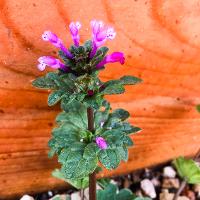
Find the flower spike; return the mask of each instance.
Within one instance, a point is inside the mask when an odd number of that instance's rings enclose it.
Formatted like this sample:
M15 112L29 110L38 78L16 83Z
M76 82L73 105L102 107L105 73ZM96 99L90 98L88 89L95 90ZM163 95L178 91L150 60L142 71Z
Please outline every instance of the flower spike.
M61 39L57 37L58 36L50 31L45 31L42 35L42 39L45 41L49 41L51 43L56 47L61 49L66 55L68 58L72 58L73 56L64 45Z
M92 32L92 40L93 46L92 50L90 54L90 58L92 58L95 54L98 47L105 43L107 39L109 39L111 40L115 38L116 34L116 33L112 27L104 27L104 23L102 21L92 20L90 24L91 24Z
M50 56L41 56L43 57L39 57L38 62L39 62L38 67L39 70L41 71L45 70L46 66L49 66L54 69L61 69L66 72L69 71L69 67L65 66L59 59L56 59Z
M102 68L105 64L110 63L119 62L123 65L125 61L125 58L123 53L121 52L114 52L111 54L106 56L101 62L97 64L96 68L98 69Z
M72 35L72 38L74 42L75 46L77 46L78 48L80 39L79 33L79 29L81 28L81 26L80 22L71 22L69 26L71 35Z

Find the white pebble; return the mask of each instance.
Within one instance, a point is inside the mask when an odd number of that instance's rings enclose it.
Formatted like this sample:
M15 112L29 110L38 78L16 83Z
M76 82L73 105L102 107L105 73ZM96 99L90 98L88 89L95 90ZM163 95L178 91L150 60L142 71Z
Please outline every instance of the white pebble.
M81 200L80 193L81 192L74 192L76 193L72 193L71 196L71 200Z
M50 197L54 195L53 194L52 191L48 191L48 194Z
M28 195L24 195L20 200L34 200L34 198L33 197Z
M170 166L166 166L168 167L164 167L163 172L163 176L166 177L171 178L175 178L176 174L176 171Z
M141 188L144 192L145 194L152 198L156 198L156 194L154 186L152 182L148 179L145 179L141 181Z

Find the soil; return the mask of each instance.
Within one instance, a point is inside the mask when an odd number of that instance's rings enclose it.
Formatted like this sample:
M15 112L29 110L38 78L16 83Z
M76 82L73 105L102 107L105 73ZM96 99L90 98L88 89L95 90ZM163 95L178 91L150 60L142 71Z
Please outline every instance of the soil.
M173 178L165 177L164 173L163 172L164 168L168 166L172 167L171 163L166 163L155 167L138 170L126 175L114 177L111 177L112 182L113 182L118 185L119 189L126 188L128 188L138 195L148 197L148 194L144 194L146 193L141 189L141 181L145 179L146 179L150 180L153 184L156 192L156 196L155 200L166 200L171 199L168 194L169 193L176 193L182 180L179 178L177 174ZM187 185L181 195L184 197L180 199L199 200L200 200L200 185L195 185L197 186L191 185ZM73 188L69 189L65 190L67 191L49 191L44 193L38 194L33 196L35 200L47 200L51 198L57 194L71 194L75 192L77 192L77 190Z

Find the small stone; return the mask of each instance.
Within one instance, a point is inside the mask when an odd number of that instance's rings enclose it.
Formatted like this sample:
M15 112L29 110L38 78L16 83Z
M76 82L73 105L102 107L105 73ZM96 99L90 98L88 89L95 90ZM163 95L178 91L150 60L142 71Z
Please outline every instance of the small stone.
M155 187L159 187L161 184L159 180L157 179L159 178L153 178L151 181Z
M194 191L196 192L200 192L200 184L195 184L193 187Z
M61 200L66 200L68 195L64 194L60 195L56 195L49 199L49 200L58 199L59 198Z
M144 192L145 194L152 198L156 198L156 194L154 186L152 182L148 179L145 179L141 181L141 188Z
M193 186L194 192L195 192L199 195L197 196L200 197L200 184L196 184Z
M72 193L71 196L71 200L81 200L80 192L74 192L76 193Z
M180 184L179 179L175 178L166 178L163 180L162 187L167 189L172 188L176 188L177 190L180 186Z
M48 191L49 198L50 197L52 197L53 196L53 192L52 191Z
M196 199L195 194L193 191L189 190L188 190L185 195L191 200L195 200Z
M176 171L170 166L166 166L165 168L164 166L163 172L163 176L166 177L171 178L175 178L176 174Z
M123 183L123 188L129 188L131 184L128 178L125 178L124 182Z
M28 195L24 195L20 200L34 200L34 198L33 197Z

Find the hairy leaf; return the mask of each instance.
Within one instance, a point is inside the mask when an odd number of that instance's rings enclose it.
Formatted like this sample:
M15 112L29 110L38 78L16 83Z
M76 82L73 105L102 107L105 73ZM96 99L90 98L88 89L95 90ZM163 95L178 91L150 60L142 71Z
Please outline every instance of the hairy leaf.
M118 152L118 153L120 156L122 160L127 161L128 159L128 150L126 146L121 146L117 148Z
M43 76L35 79L32 83L33 86L41 89L57 89L59 86L59 82L57 81L59 78L60 77L56 74L58 73L50 72L45 75L47 76Z
M89 185L89 176L87 176L81 179L66 179L64 175L59 169L55 169L52 173L53 176L57 178L65 181L69 183L73 186L78 189L83 189L88 187Z
M109 183L111 184L108 184L106 188L102 190L98 190L97 193L97 200L131 200L135 199L136 196L133 194L131 190L127 189L123 189L118 192L118 189L116 185Z
M130 116L129 112L123 109L117 109L113 111L112 116L116 117L122 120L123 121L125 120Z
M57 91L53 91L53 92L49 94L48 99L48 104L49 106L53 106L54 105L60 101L64 93L64 91L58 90Z
M101 150L98 155L99 161L103 164L105 168L109 169L113 169L117 168L118 164L119 166L120 160L120 156L117 151L116 149L104 149L106 150Z
M97 200L109 200L113 199L111 200L116 200L116 198L117 186L113 184L109 184L104 190L98 190L97 193Z
M67 149L62 151L60 155L58 156L59 160L62 164L61 172L65 175L65 178L70 179L79 179L87 176L91 173L96 169L98 160L96 154L96 153L94 150L94 146L93 146L90 144L86 145L88 146L83 145L83 142L81 145L79 144L79 148L75 148L78 144L73 144L73 145Z
M131 76L124 76L120 78L122 84L127 85L134 85L138 83L141 83L142 81L143 80L137 77Z

